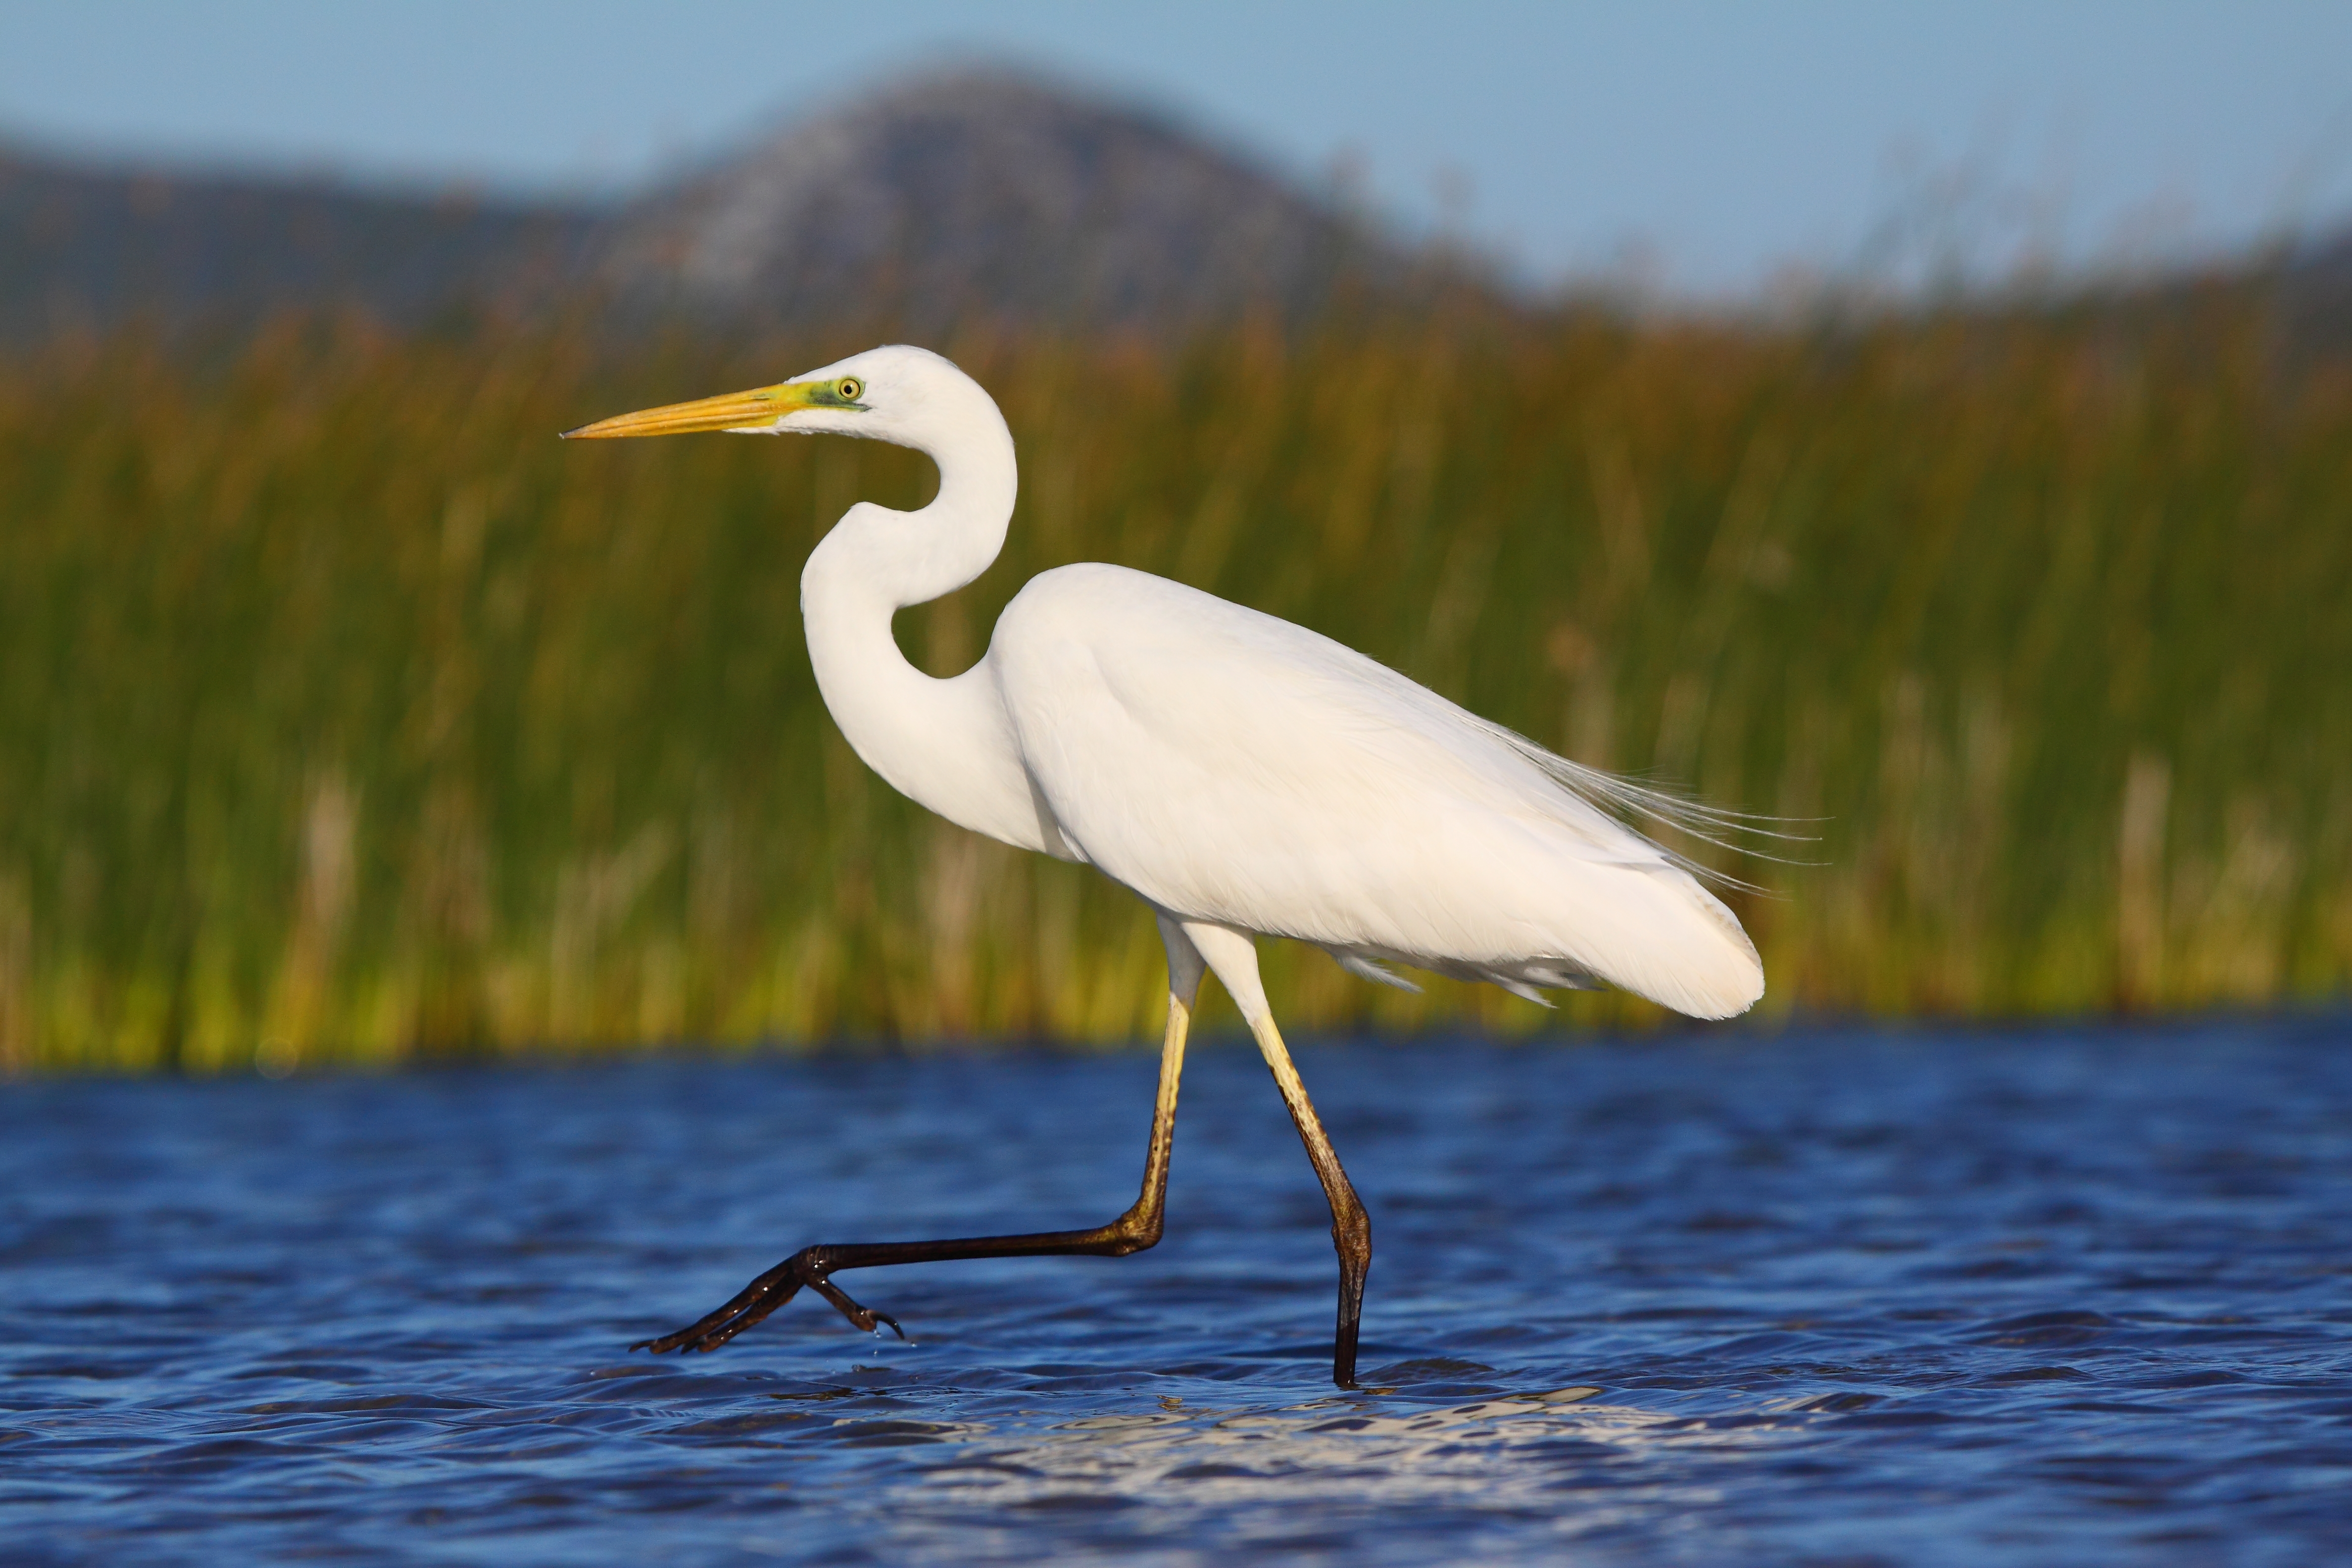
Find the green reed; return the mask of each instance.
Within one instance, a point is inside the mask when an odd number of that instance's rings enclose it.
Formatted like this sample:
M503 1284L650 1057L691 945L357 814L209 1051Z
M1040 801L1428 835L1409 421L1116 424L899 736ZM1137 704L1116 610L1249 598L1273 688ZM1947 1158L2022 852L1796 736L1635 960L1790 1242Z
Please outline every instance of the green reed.
M2352 385L2274 370L2256 312L2164 322L1936 317L1822 330L1559 318L1533 328L1432 321L1347 323L1297 340L1245 329L1173 349L971 339L943 345L995 390L1022 445L1024 488L1006 554L973 589L901 618L909 655L943 672L978 655L997 608L1034 571L1090 557L1166 574L1321 629L1580 759L1681 783L1714 802L1811 822L1795 866L1691 847L1766 891L1732 897L1767 957L1767 1009L2009 1014L2266 1003L2343 994L2352 946ZM781 377L857 343L667 344L624 355L519 329L401 339L312 320L205 353L121 335L0 368L0 1066L202 1068L597 1042L982 1036L1125 1040L1155 1029L1162 994L1151 921L1093 873L981 842L904 803L856 763L823 712L799 634L797 576L812 542L854 499L917 505L931 483L920 458L863 442L709 438L564 447L553 433L595 416ZM1554 1016L1492 991L1437 983L1418 998L1360 985L1312 951L1269 952L1276 1006L1299 1029L1643 1022L1656 1012L1621 995L1576 996Z

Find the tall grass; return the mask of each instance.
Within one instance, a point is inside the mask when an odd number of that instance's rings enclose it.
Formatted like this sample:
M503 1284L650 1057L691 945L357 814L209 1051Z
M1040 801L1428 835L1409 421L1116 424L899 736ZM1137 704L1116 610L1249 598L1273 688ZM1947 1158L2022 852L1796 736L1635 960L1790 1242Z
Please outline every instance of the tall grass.
M1166 574L1321 629L1581 760L1679 781L1717 803L1817 821L1806 867L1715 858L1769 892L1734 900L1767 956L1769 1008L1995 1014L2196 1006L2341 994L2352 965L2352 385L2275 376L2250 315L2129 332L2062 320L1914 320L1828 332L1566 317L1531 329L1364 322L1295 341L1245 330L1173 349L971 340L943 344L996 392L1021 443L1024 487L1006 555L973 589L900 620L909 655L942 672L978 655L998 606L1034 571L1092 557ZM11 1067L213 1068L581 1042L977 1034L1123 1040L1155 1024L1158 947L1144 911L1091 873L975 840L901 801L856 763L823 712L801 643L796 579L812 542L854 499L919 504L932 482L920 458L867 443L717 438L563 447L553 432L622 409L773 379L858 344L675 345L601 358L554 331L395 338L313 320L205 355L113 337L0 369L0 1061ZM1360 985L1311 951L1268 953L1276 1005L1298 1027L1407 1027L1450 1018L1526 1030L1554 1017L1496 992L1436 983L1420 998ZM1644 1004L1606 994L1569 999L1571 1022L1650 1018Z

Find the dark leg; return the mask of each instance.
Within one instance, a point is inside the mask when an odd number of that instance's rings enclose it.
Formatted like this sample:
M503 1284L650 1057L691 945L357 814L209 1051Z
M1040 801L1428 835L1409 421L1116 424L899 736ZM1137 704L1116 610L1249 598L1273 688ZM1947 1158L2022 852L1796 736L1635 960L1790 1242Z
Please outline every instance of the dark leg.
M1153 1124L1140 1195L1119 1219L1093 1229L897 1243L824 1245L807 1247L756 1279L727 1304L682 1330L629 1346L658 1352L715 1350L788 1301L804 1286L823 1297L863 1331L886 1322L904 1338L895 1319L863 1307L830 1281L840 1269L982 1258L1045 1256L1124 1256L1153 1247L1160 1238L1178 1092L1189 1021L1203 964L1181 930L1163 918L1160 924L1170 952L1171 1000Z
M1333 1215L1332 1235L1340 1267L1333 1369L1335 1384L1353 1388L1363 1297L1371 1253L1368 1217L1328 1140L1276 1028L1261 985L1254 942L1244 933L1226 927L1192 922L1182 928L1241 1010L1274 1076L1324 1190Z
M1340 1387L1354 1387L1361 1310L1371 1252L1368 1216L1329 1142L1269 1014L1253 1028L1326 1194L1333 1217L1332 1236L1340 1268L1332 1380Z

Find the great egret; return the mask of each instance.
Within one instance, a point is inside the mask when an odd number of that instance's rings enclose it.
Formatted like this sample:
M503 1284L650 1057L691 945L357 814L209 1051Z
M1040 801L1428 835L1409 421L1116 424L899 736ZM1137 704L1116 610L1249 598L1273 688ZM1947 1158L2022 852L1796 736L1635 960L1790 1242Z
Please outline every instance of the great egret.
M1352 1385L1370 1246L1369 1222L1286 1052L1260 984L1255 937L1313 942L1363 978L1410 986L1382 966L1390 962L1497 984L1540 1001L1538 988L1617 984L1685 1014L1715 1019L1742 1013L1762 994L1762 966L1738 921L1676 858L1601 807L1675 817L1680 803L1565 761L1320 635L1158 576L1107 564L1073 564L1038 574L1005 607L983 658L960 676L936 679L911 666L892 639L892 614L970 584L1000 552L1016 495L1015 446L994 400L949 360L917 347L873 349L784 384L613 417L567 433L585 439L706 432L835 434L892 442L928 453L940 471L937 499L911 513L858 502L815 547L802 575L802 602L813 666L825 704L857 755L902 793L950 821L1007 843L1097 868L1152 908L1166 951L1171 991L1157 1102L1140 1195L1121 1217L1097 1229L929 1241L811 1246L767 1272L712 1314L642 1345L656 1352L715 1349L809 1287L866 1331L893 1320L853 1301L830 1278L846 1268L981 1257L1131 1254L1159 1241L1186 1031L1204 968L1217 974L1256 1038L1328 1198L1340 1272L1333 1380Z

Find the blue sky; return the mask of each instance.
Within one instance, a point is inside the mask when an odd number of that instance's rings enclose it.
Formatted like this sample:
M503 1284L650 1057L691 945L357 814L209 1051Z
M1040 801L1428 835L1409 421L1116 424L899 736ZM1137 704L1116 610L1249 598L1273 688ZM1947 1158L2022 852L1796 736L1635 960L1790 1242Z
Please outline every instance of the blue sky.
M2352 221L2352 3L1977 3L1575 4L1042 4L992 7L909 0L830 6L720 0L656 5L619 0L402 0L394 5L251 0L184 4L0 0L0 135L58 149L534 191L619 190L912 67L969 57L1031 65L1162 107L1310 179L1352 165L1375 204L1409 225L1451 224L1536 278L1617 272L1683 293L1738 294L1792 267L1902 275L1949 256L1993 271L2028 252L2079 265L2157 259Z

